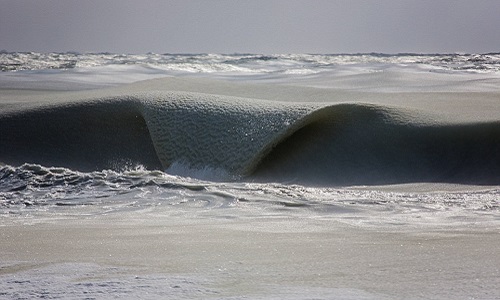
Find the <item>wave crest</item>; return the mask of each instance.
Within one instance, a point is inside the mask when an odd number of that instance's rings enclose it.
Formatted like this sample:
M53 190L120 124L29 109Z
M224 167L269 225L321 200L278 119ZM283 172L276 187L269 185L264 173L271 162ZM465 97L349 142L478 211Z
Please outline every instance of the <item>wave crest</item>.
M133 165L142 165L149 169L169 169L184 176L195 177L214 174L225 180L246 177L252 180L283 181L325 185L376 184L411 182L453 182L483 184L498 184L500 180L500 122L440 124L425 116L398 108L359 103L304 103L282 102L183 92L147 92L107 98L97 98L82 102L61 104L0 115L0 137L2 141L0 160L9 164L35 163L68 167L78 170L118 169Z

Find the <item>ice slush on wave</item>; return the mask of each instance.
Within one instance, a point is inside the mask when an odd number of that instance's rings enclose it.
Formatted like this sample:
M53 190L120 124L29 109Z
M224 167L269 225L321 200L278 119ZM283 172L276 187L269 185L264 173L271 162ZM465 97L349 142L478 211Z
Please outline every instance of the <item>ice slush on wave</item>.
M434 182L480 184L498 184L500 177L500 121L487 118L464 122L439 120L435 114L399 106L334 99L330 102L306 102L266 100L179 91L150 91L122 94L118 96L68 99L61 102L4 113L0 116L2 142L1 157L4 163L16 165L27 163L70 167L79 170L120 169L129 164L139 164L149 168L178 172L183 175L202 176L202 170L211 170L223 177L327 185L385 184L415 182Z

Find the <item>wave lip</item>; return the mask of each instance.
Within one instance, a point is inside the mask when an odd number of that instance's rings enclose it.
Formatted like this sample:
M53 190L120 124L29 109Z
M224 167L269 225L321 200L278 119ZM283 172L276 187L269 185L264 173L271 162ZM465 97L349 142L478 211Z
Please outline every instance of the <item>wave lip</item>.
M142 96L143 102L142 110L153 140L159 158L165 167L169 167L173 162L183 162L196 169L208 167L216 169L221 168L234 175L247 175L251 173L260 159L282 139L291 134L299 122L309 114L316 109L317 105L305 105L221 96L192 93L170 93L149 93Z

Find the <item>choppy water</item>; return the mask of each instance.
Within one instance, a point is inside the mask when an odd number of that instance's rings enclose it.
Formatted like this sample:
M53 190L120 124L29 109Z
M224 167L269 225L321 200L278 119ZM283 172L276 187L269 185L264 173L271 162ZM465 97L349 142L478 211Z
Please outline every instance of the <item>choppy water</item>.
M32 218L78 217L117 214L128 212L150 212L154 209L157 213L212 218L254 218L274 216L295 216L331 219L358 226L468 226L479 223L483 226L494 226L499 220L500 200L500 187L481 187L447 186L447 192L441 185L435 185L436 190L425 191L424 186L415 185L389 189L361 187L336 187L324 188L272 183L232 182L217 182L170 175L160 171L148 171L140 168L121 172L107 170L92 172L79 172L68 169L25 164L19 167L4 166L0 170L0 216L7 219L21 216L28 224Z
M118 65L147 65L170 71L205 73L223 72L236 73L246 72L253 73L314 74L340 66L370 65L374 68L387 64L414 65L414 64L431 66L434 71L500 72L500 53L476 54L414 54L410 53L396 54L367 53L357 54L334 54L330 55L310 54L276 54L272 55L248 54L160 54L153 53L143 54L87 53L65 53L7 52L0 52L0 70L5 71L55 69L66 69Z

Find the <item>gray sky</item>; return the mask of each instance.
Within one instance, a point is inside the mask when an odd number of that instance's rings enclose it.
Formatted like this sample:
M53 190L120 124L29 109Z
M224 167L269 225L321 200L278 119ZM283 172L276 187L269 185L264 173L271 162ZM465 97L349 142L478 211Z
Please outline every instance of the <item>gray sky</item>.
M374 52L395 53L404 52L435 53L466 52L471 53L500 52L500 0L305 0L301 1L287 0L74 0L0 0L0 49L11 51L61 51L136 53L154 52L163 53L343 53Z

